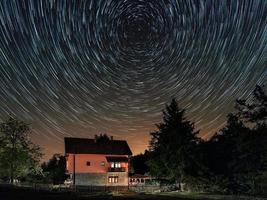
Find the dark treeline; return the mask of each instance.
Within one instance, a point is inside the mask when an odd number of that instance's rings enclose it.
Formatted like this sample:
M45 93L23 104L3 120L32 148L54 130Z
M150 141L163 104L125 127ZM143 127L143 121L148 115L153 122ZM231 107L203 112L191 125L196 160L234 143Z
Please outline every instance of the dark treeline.
M151 138L149 150L145 155L138 155L138 158L133 157L132 162L139 166L143 166L143 173L149 172L153 177L176 184L181 189L196 191L203 191L229 193L248 193L252 194L267 193L267 127L266 123L267 119L267 97L263 89L257 85L250 100L236 100L235 112L228 114L225 126L208 140L204 140L198 137L199 131L195 129L194 124L185 118L185 110L180 108L174 98L163 112L163 118L162 122L156 125L157 130L151 133ZM149 170L145 167L148 166Z

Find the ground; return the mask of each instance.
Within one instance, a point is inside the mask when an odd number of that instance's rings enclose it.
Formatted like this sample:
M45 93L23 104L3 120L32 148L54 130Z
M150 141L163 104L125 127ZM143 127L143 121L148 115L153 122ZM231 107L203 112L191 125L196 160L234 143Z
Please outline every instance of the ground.
M260 200L267 200L267 198L256 198L241 196L232 196L212 195L204 194L174 193L149 194L139 194L131 192L117 193L106 193L102 192L98 193L83 193L71 192L47 191L30 188L22 188L4 185L0 185L0 199L3 200L101 200L145 200L191 200L195 199L202 200L223 200L221 199L230 200L253 200L251 199Z

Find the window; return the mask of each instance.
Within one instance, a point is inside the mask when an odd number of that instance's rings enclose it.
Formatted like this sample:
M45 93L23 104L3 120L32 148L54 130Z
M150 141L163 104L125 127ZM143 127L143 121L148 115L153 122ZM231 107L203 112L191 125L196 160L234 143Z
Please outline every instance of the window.
M118 176L109 176L108 178L108 182L111 183L118 183Z
M101 161L100 166L105 166L105 162L103 161Z
M115 162L116 163L112 162L111 164L111 168L121 168L121 163Z
M92 165L91 164L90 161L87 161L86 164L88 166Z
M115 168L121 168L121 163L115 163Z

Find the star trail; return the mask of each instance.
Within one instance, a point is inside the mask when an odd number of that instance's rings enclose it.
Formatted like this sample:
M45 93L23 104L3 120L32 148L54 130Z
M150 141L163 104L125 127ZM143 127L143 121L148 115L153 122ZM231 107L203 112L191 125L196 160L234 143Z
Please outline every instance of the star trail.
M24 0L1 0L0 8L0 119L4 120L9 115L14 115L32 124L34 141L42 146L47 154L63 151L63 136L92 137L99 133L108 133L119 139L127 139L135 154L141 152L147 147L150 132L161 119L161 111L171 98L176 97L181 107L186 108L188 118L194 122L202 137L207 138L221 128L225 121L225 116L233 110L234 100L239 97L245 98L250 95L256 84L266 84L267 68L267 0L95 0L52 0L48 1Z

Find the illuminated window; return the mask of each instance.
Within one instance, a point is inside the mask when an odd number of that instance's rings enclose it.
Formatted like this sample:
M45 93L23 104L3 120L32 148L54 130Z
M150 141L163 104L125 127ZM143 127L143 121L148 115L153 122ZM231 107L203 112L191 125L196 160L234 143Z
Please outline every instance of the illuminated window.
M86 164L88 166L92 165L91 164L90 161L87 161Z
M115 168L121 168L121 163L115 163Z
M121 163L115 162L117 163L111 163L111 168L121 168Z
M105 166L105 162L103 161L101 161L100 166Z
M108 178L108 182L111 183L118 183L118 176L109 176Z

